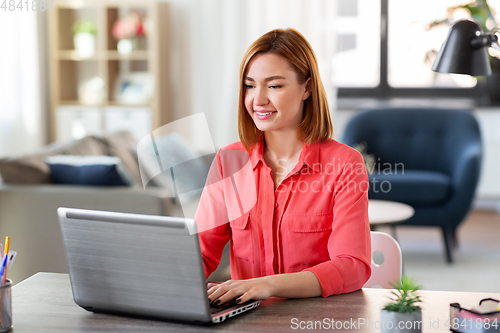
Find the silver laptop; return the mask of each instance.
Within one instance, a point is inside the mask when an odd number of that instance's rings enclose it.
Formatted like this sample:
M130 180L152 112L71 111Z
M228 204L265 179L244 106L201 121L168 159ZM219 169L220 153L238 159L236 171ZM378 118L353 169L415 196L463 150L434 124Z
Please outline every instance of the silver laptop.
M87 310L95 312L104 312L196 323L217 323L258 306L261 301L251 301L240 305L233 303L214 309L209 304L202 260L194 219L120 213L66 208L58 208L58 215L75 303Z

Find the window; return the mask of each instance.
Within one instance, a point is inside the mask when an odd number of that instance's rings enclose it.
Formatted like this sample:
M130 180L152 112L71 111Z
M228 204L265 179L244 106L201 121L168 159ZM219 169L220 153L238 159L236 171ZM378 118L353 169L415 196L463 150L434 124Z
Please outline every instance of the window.
M338 4L337 51L334 61L335 83L339 88L338 97L413 97L417 96L450 97L478 97L482 83L471 77L462 75L437 74L430 69L434 60L432 51L438 51L447 36L450 27L446 26L438 27L428 30L427 25L434 20L446 18L447 7L463 4L464 0L421 0L412 2L392 0L337 0ZM467 18L469 13L456 11L454 19ZM500 0L488 0L491 7L500 9Z
M432 29L427 29L428 24L434 20L444 18L448 7L463 3L455 0L419 0L411 5L403 1L389 1L388 6L388 82L391 87L472 87L476 85L476 79L466 75L453 75L437 73L431 70L434 59L432 51L438 52L448 33L450 27L445 25L438 26Z
M374 13L380 13L380 0L337 0L338 8L337 16L335 20L335 29L337 41L337 47L333 62L333 81L337 86L348 87L375 87L379 85L380 69L380 15L374 15Z

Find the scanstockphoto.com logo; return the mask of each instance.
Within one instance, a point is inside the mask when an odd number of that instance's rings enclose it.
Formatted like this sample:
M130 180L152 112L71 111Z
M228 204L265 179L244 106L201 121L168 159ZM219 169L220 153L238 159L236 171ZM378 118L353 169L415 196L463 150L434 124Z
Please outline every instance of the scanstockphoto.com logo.
M353 318L341 320L332 318L324 318L321 320L301 320L298 318L292 318L290 322L290 328L293 330L306 330L310 331L329 330L357 330L362 332L375 330L379 331L410 332L430 331L435 332L447 332L451 330L467 332L498 332L499 324L497 318L493 319L487 318L477 318L474 320L470 318L466 318L460 319L456 317L452 319L448 318L429 317L428 319L422 320L401 320L397 321L375 320L371 320L367 318Z
M393 330L397 331L401 330L410 331L414 330L416 331L420 330L424 327L424 323L420 320L416 320L400 321L396 322L379 320L373 321L366 318L352 318L348 320L339 320L332 318L323 318L323 320L309 320L307 321L296 318L291 318L291 330L372 330ZM429 328L435 328L436 326L436 322L429 322ZM439 321L438 319L437 324L439 327Z

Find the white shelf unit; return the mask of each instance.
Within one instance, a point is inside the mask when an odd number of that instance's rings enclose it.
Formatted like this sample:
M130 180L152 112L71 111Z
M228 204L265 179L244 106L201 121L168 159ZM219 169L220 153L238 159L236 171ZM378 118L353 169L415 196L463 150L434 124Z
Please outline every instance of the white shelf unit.
M130 130L135 137L141 137L154 129L167 124L170 120L168 78L168 65L169 61L168 42L168 3L151 1L137 2L115 2L87 0L89 1L54 1L54 11L49 12L49 31L51 111L50 115L51 141L66 140L79 137L82 133L105 135L118 130ZM117 52L117 42L112 33L114 22L132 10L140 12L147 20L147 33L139 43L139 48L126 55ZM124 74L142 73L149 73L152 80L153 93L150 101L139 105L125 104L118 101L115 92L117 84ZM72 26L80 19L91 20L96 23L96 53L88 58L83 57L75 50ZM95 77L101 78L103 83L101 98L94 98L91 102L82 100L80 90L83 83Z

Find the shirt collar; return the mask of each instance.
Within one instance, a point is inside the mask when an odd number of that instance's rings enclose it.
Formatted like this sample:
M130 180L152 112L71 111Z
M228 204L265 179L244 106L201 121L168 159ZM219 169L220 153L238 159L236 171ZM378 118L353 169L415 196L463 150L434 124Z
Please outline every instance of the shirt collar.
M259 143L253 148L250 154L250 158L252 165L254 171L259 164L259 162L265 164L263 155L264 143L264 139L262 134L259 139Z
M308 145L304 143L304 147L299 158L299 163L298 163L300 166L300 162L307 165L308 167L316 172L320 172L321 168L320 163L320 148L321 142L319 142L309 145Z
M309 145L305 143L299 157L295 172L301 169L304 163L311 169L317 172L321 171L320 160L320 148L321 142ZM253 148L250 155L250 159L252 164L254 170L260 163L265 164L263 155L264 145L264 140L263 135L261 135L259 143Z

